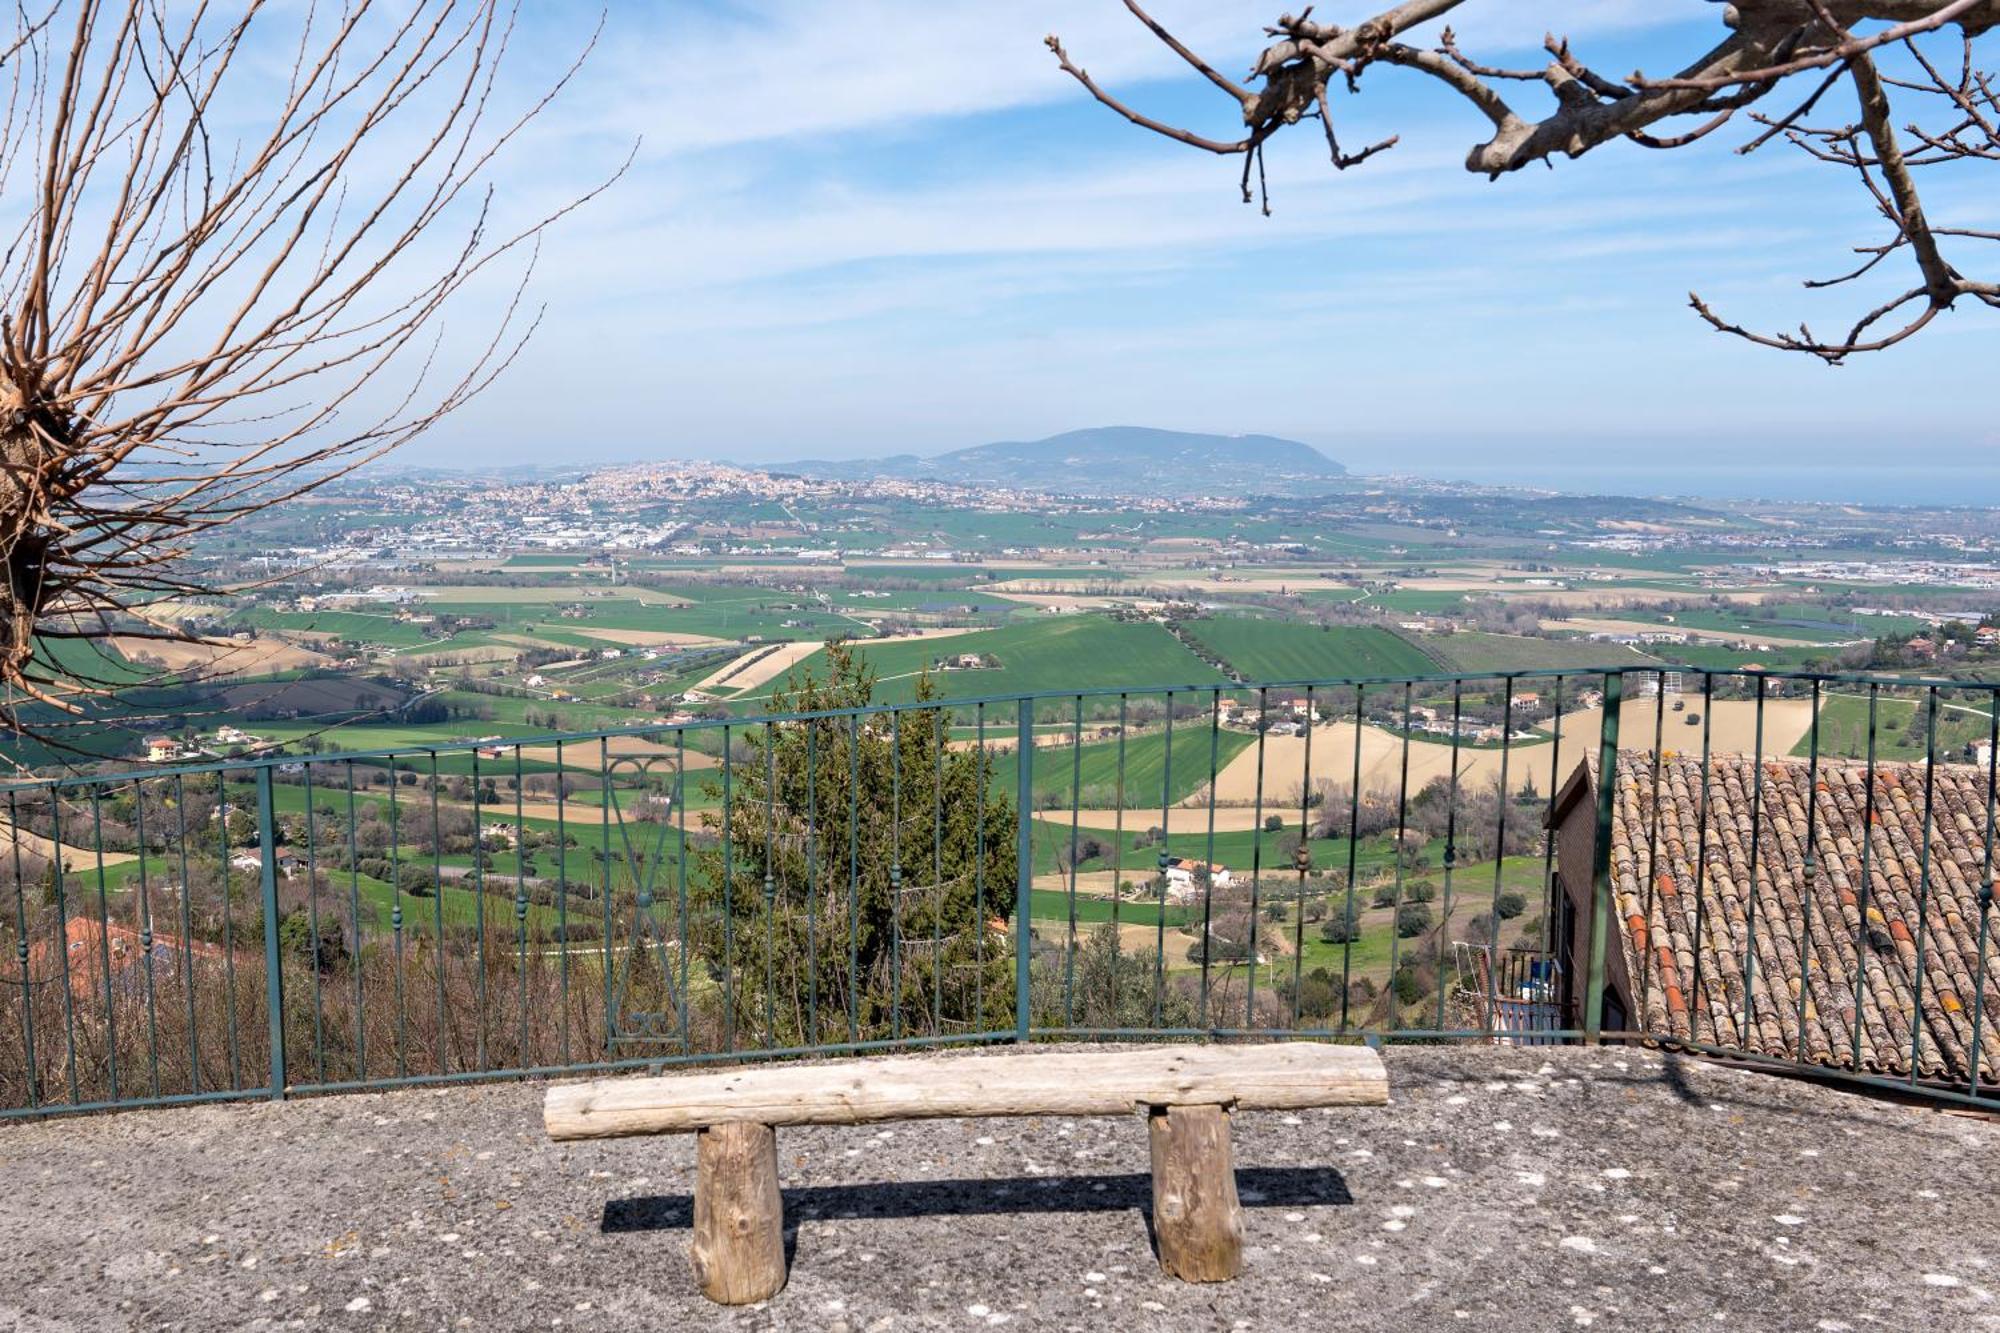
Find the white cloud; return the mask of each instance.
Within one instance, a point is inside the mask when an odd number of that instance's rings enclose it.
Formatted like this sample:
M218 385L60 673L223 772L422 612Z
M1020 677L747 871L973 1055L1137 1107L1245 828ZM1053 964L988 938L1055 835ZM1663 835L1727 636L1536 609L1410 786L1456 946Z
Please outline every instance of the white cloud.
M1108 86L1169 78L1200 80L1113 0L840 0L772 0L709 11L678 3L657 14L620 6L592 68L591 92L564 113L572 124L614 125L646 134L655 152L666 154L791 138L825 138L858 131L909 130L928 119L994 112L1084 96L1041 45L1044 34L1058 33L1077 62ZM1471 0L1452 20L1469 39L1500 53L1537 48L1546 29L1584 37L1716 17L1709 5L1663 7L1659 0L1558 0L1530 7L1517 0ZM1268 40L1262 33L1278 0L1151 0L1148 11L1226 74L1241 75ZM1226 131L1231 111L1216 95L1218 126ZM1379 6L1349 3L1358 16ZM1324 19L1340 6L1322 5Z

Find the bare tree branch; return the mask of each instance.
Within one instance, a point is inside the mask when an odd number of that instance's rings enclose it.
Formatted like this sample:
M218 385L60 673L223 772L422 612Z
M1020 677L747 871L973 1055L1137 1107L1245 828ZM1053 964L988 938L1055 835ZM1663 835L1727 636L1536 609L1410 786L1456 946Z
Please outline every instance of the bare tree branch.
M311 4L285 11L257 0L175 7L153 0L53 0L39 15L18 8L15 35L0 44L7 99L0 113L0 193L12 206L0 252L0 708L20 697L72 709L70 696L93 688L37 656L42 639L179 633L144 610L149 601L201 591L175 571L199 535L299 497L412 439L478 394L515 359L540 316L523 298L540 234L613 180L538 215L502 226L488 169L574 76L598 38L586 31L573 62L521 108L505 113L497 75L517 35L515 0L353 0L329 12ZM440 343L439 318L474 285L503 265L516 275L496 319L449 368Z
M1851 273L1807 284L1820 289L1859 280L1891 256L1908 255L1922 282L1867 311L1842 339L1752 333L1693 297L1694 309L1713 327L1766 346L1804 352L1835 364L1853 353L1880 350L1911 337L1962 299L2000 308L2000 286L1967 278L1944 255L1940 240L1992 242L1978 229L1934 227L1926 215L1915 172L1966 159L2000 160L2000 103L1992 74L1976 66L1975 43L2000 25L2000 0L1737 0L1717 11L1727 32L1668 78L1607 79L1575 55L1567 39L1545 38L1551 62L1538 69L1500 67L1466 53L1448 26L1434 48L1397 40L1415 27L1476 3L1494 7L1519 0L1406 0L1348 27L1287 13L1264 31L1269 40L1251 67L1252 89L1230 82L1132 0L1124 1L1146 28L1234 101L1247 134L1222 140L1158 120L1115 98L1073 63L1056 36L1047 39L1062 68L1102 102L1136 125L1213 153L1246 155L1240 188L1248 202L1251 168L1263 179L1263 147L1273 135L1309 116L1321 119L1334 166L1346 170L1399 141L1391 135L1357 155L1342 152L1326 95L1333 78L1357 93L1367 69L1378 64L1416 72L1473 106L1493 130L1467 153L1466 169L1492 178L1624 140L1654 150L1678 149L1712 136L1745 110L1762 129L1738 149L1745 154L1781 138L1818 161L1853 172L1892 235L1859 251L1869 257ZM1852 87L1861 116L1856 124L1813 127L1806 122L1842 82ZM1753 108L1795 76L1821 73L1811 90L1783 115L1765 116ZM1497 84L1541 85L1552 107L1526 114L1499 93ZM1919 40L1956 27L1961 54L1955 72L1926 52ZM1944 109L1944 124L1896 123L1891 90L1928 109ZM1898 51L1906 63L1887 76L1877 65L1877 52ZM1874 329L1898 314L1905 322L1889 334Z

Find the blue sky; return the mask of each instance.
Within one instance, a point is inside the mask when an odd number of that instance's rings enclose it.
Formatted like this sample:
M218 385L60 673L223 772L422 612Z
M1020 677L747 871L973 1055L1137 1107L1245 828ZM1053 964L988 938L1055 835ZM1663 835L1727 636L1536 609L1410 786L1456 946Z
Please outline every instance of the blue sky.
M525 360L482 400L411 449L412 462L712 456L746 462L949 448L1109 422L1292 435L1362 468L1459 468L1522 459L1703 465L1823 462L1921 448L1937 461L1987 457L1997 441L1988 384L2000 321L1967 308L1909 347L1836 370L1713 335L1684 306L1691 287L1745 323L1834 328L1871 293L1806 293L1798 280L1837 270L1873 232L1864 197L1846 180L1785 149L1738 157L1739 133L1672 154L1622 144L1489 183L1460 166L1485 124L1467 107L1399 70L1372 70L1342 116L1350 143L1401 133L1402 145L1352 172L1333 173L1314 125L1281 137L1269 155L1273 217L1239 203L1236 167L1118 122L1057 70L1040 39L1057 30L1077 60L1135 104L1222 135L1233 129L1233 107L1160 48L1111 0L863 0L702 4L616 2L602 47L578 84L499 171L502 198L542 200L582 186L641 139L630 174L545 241L534 290L549 312ZM1545 26L1568 32L1591 62L1613 72L1674 68L1719 38L1718 7L1701 0L1475 0L1457 24L1465 47L1493 63L1533 63ZM1275 0L1159 0L1153 10L1229 70L1247 68ZM513 77L527 86L576 40L573 6L549 0ZM1990 224L1992 192L1957 191Z

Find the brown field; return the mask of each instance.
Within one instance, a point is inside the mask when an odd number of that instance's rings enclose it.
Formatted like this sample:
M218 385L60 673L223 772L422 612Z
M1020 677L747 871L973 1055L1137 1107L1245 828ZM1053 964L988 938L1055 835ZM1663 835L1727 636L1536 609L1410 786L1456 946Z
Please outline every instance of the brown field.
M44 836L6 824L0 824L0 854L11 858L17 844L21 851L51 860L59 846ZM100 864L100 853L94 849L62 844L60 850L61 863L67 868L75 870L93 869ZM105 851L101 853L101 863L105 868L126 864L136 859L133 853Z
M581 741L563 747L561 760L568 769L588 772L597 769L600 754L606 752L615 757L650 756L672 756L678 748L671 739L665 742L645 735L625 735L608 738L602 751L596 741ZM559 763L557 747L553 745L525 746L520 753L524 759L552 764ZM689 749L685 757L686 770L691 771L715 767L717 762L712 756Z
M191 643L115 635L110 641L113 647L129 660L158 659L168 671L196 670L211 678L246 675L325 666L331 659L306 647L270 635L246 642L227 640Z
M515 660L520 654L499 643L454 649L441 645L432 651L420 646L396 651L398 656L407 655L417 660L446 665L477 664Z
M1134 596L1096 595L1061 593L1044 593L1008 591L1004 595L1010 600L1040 607L1052 607L1064 610L1084 610L1103 609L1130 604L1141 598Z
M670 646L692 646L718 644L729 641L699 634L664 631L590 628L587 624L581 624L573 632L613 644L643 647Z
M824 644L820 640L781 643L756 650L762 654L757 660L745 666L740 657L725 664L696 684L693 688L706 690L721 685L740 691L753 690L786 674L796 665L820 651Z
M1205 802L1174 807L1169 813L1166 829L1171 834L1205 833L1209 827L1209 809ZM1252 807L1218 807L1214 812L1214 828L1219 832L1248 831L1258 826L1257 811ZM1115 829L1121 812L1113 808L1092 808L1076 811L1077 821L1081 827L1098 831ZM1128 832L1161 826L1161 812L1158 806L1148 808L1132 808L1123 812L1123 826ZM1265 813L1285 813L1274 808Z
M1266 804L1296 799L1304 775L1304 737L1268 737L1264 746L1264 792ZM1363 789L1395 791L1401 781L1403 739L1373 727L1364 727L1360 739ZM1756 705L1754 700L1717 701L1710 720L1712 754L1756 753ZM1810 726L1811 703L1800 698L1766 701L1761 749L1765 755L1786 755ZM1349 721L1320 726L1313 734L1314 778L1345 782L1352 771L1357 726ZM1592 709L1565 714L1560 768L1565 774L1598 743L1602 710ZM1243 750L1216 778L1216 800L1245 805L1257 796L1257 748ZM1452 773L1454 747L1436 740L1409 741L1409 790ZM1621 744L1624 749L1652 750L1655 737L1656 701L1642 698L1625 701L1620 714ZM1540 742L1518 742L1506 751L1510 786L1531 775L1540 789L1548 784L1551 746ZM1461 747L1456 753L1459 781L1484 785L1499 779L1502 749ZM1702 730L1674 720L1686 716L1670 712L1662 744L1669 751L1698 747Z
M1119 875L1110 870L1078 871L1076 878L1076 886L1079 897L1107 899L1113 895ZM1035 876L1033 888L1066 893L1071 885L1068 873L1049 872ZM1146 868L1142 866L1136 872L1131 866L1124 869L1123 878L1138 880L1145 878Z
M737 698L756 697L748 693L778 680L824 647L822 639L780 643L736 675L728 675L735 663L723 667L696 685L695 689L709 689L720 685L737 691ZM962 627L941 627L894 636L894 641L924 640L956 637L975 631Z
M1541 621L1541 628L1554 631L1571 630L1589 633L1631 634L1663 631L1681 632L1698 641L1723 643L1747 640L1779 647L1823 647L1823 641L1788 637L1756 631L1725 631L1645 622L1592 617Z
M1711 754L1758 754L1756 704L1754 700L1716 701L1709 719ZM1802 699L1768 699L1764 706L1761 753L1768 757L1785 757L1810 728L1812 713L1811 700ZM1651 752L1655 747L1658 701L1654 698L1637 698L1624 701L1619 716L1621 749ZM1684 723L1687 712L1674 713L1669 703L1659 747L1670 753L1699 753L1703 727ZM1566 751L1575 736L1594 749L1598 742L1602 718L1601 708L1565 714L1563 724ZM1689 713L1700 709L1699 696L1685 696Z

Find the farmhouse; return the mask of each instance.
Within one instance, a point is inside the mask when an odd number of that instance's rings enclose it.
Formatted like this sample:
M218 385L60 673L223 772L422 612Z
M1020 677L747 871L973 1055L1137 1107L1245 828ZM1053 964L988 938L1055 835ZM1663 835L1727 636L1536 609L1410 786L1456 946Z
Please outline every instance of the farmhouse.
M1171 901L1182 902L1197 898L1205 885L1228 889L1234 882L1233 873L1225 866L1185 857L1170 857L1167 866L1168 893Z
M173 762L181 758L184 752L181 742L173 737L162 735L145 737L142 743L145 749L147 762L166 763Z
M108 977L112 991L118 995L144 994L149 957L152 980L157 984L179 975L184 963L220 961L224 951L213 944L182 940L170 934L152 933L149 948L144 935L123 925L77 915L66 920L61 950L54 938L40 940L28 951L25 976L31 986L67 983L73 995L102 994Z
M1659 760L1657 796L1651 754L1621 755L1611 833L1612 919L1603 996L1604 1031L1638 1028L1757 1055L1960 1085L1971 1079L1976 1050L1986 1071L2000 1052L2000 974L1980 964L1981 896L1988 882L1986 769L1957 765L1890 764L1861 764L1716 757L1705 776L1698 758L1672 755ZM1558 880L1553 938L1565 1026L1582 1026L1592 922L1592 855L1596 826L1595 773L1587 762L1576 769L1552 805Z

